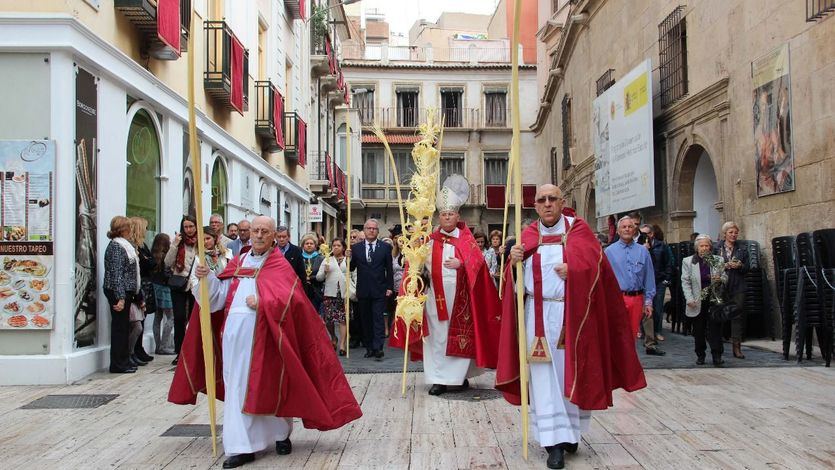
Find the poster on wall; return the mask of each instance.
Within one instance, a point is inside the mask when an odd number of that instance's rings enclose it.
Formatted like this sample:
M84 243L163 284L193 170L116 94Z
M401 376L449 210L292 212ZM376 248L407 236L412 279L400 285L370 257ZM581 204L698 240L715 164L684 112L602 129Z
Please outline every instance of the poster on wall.
M96 245L97 230L96 223L97 189L96 185L97 127L97 91L96 78L88 72L79 68L76 77L76 111L75 115L76 129L75 143L76 203L77 215L75 235L76 240L74 300L73 304L74 318L74 345L78 348L94 345L96 341L97 320Z
M52 329L54 320L54 217L53 212L54 192L55 142L46 140L0 140L0 224L2 237L0 243L0 330L11 330Z
M602 217L655 205L653 131L652 112L651 61L647 59L593 101L592 112L592 138L595 154L595 194L596 216Z
M795 190L793 150L791 127L791 92L789 46L785 44L766 55L752 62L753 93L752 98L755 167L757 178L757 197Z

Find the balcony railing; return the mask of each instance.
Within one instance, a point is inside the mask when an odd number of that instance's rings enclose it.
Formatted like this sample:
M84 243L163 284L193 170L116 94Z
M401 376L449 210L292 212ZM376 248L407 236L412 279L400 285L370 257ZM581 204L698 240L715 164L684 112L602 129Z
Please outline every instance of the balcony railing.
M232 102L232 54L233 40L240 42L231 30L225 21L206 21L204 27L206 39L206 69L204 73L204 87L207 93L228 109L233 109ZM243 111L248 110L249 76L248 72L249 56L248 50L244 49L243 54L243 64L242 83L243 93Z
M355 45L342 45L342 56L344 60L360 61L403 62L431 63L438 62L451 62L475 64L494 63L511 63L510 47L505 40L486 40L474 43L454 45L446 48L436 48L424 46L393 46L377 44ZM520 46L519 51L522 58L524 49Z
M284 112L285 146L284 148L285 158L296 163L303 168L306 164L306 154L307 150L306 141L307 133L306 124L296 112Z
M170 47L159 39L157 31L157 0L114 0L115 9L121 12L140 32L144 40L143 48L151 56L160 60L177 60L180 55ZM180 43L180 52L187 52L188 37L190 28L191 16L191 0L179 0L181 34Z
M262 146L267 150L273 152L278 151L283 149L284 141L284 101L283 97L276 87L269 81L256 81L255 84L255 128L256 134L262 137Z
M359 109L360 122L364 126L370 126L378 124L383 128L395 129L402 128L412 128L416 127L426 120L427 108L399 107L392 108L365 108ZM464 129L507 127L505 119L499 120L497 115L492 121L483 120L481 110L473 108L446 108L440 110L443 114L443 123L446 128L451 129L459 128Z
M806 0L806 18L807 22L817 21L829 14L835 11L835 0Z
M284 3L287 11L289 12L292 19L296 19L305 20L307 16L306 7L307 0L285 0Z

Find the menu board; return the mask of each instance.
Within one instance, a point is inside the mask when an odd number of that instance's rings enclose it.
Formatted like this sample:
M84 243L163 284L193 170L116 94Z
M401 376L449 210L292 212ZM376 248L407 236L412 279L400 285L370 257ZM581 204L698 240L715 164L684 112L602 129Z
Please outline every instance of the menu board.
M54 189L55 145L53 141L0 140L0 228L0 316L0 330L49 329L53 327L54 311L54 213L53 209Z

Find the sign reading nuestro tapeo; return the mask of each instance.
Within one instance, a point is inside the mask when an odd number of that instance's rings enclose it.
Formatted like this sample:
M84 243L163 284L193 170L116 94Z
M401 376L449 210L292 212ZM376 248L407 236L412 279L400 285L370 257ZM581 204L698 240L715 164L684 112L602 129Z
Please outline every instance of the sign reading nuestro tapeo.
M601 217L655 205L651 70L651 60L647 59L593 101L592 137L595 154L595 190L596 216Z
M0 329L52 329L54 312L53 252L54 218L53 206L54 188L55 146L53 141L6 140L0 142L0 224L2 237L0 241Z

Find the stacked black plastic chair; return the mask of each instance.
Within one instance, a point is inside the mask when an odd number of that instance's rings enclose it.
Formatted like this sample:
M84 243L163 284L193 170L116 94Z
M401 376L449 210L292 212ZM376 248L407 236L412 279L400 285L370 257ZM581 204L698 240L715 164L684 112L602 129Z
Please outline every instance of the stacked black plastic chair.
M777 297L781 312L782 325L783 353L784 359L788 360L792 334L792 328L795 324L794 307L797 288L797 250L794 236L785 236L772 239L772 253ZM811 354L811 346L809 346L809 354Z
M811 358L811 339L813 329L817 334L817 338L823 357L828 367L831 361L831 316L826 314L824 307L823 285L824 281L816 263L815 247L812 233L800 233L796 238L797 258L798 262L796 295L794 305L794 312L797 323L795 334L796 338L796 350L799 362L803 361L802 353L805 347L807 360Z
M748 253L749 267L748 271L745 275L746 289L743 306L746 316L746 337L760 337L769 336L774 337L773 329L771 324L766 275L761 262L761 249L758 241L740 240Z
M835 347L835 228L819 230L812 232L815 262L818 277L817 288L818 297L821 304L824 326L824 332L828 338L828 345L827 349L829 356L824 356L828 367Z

